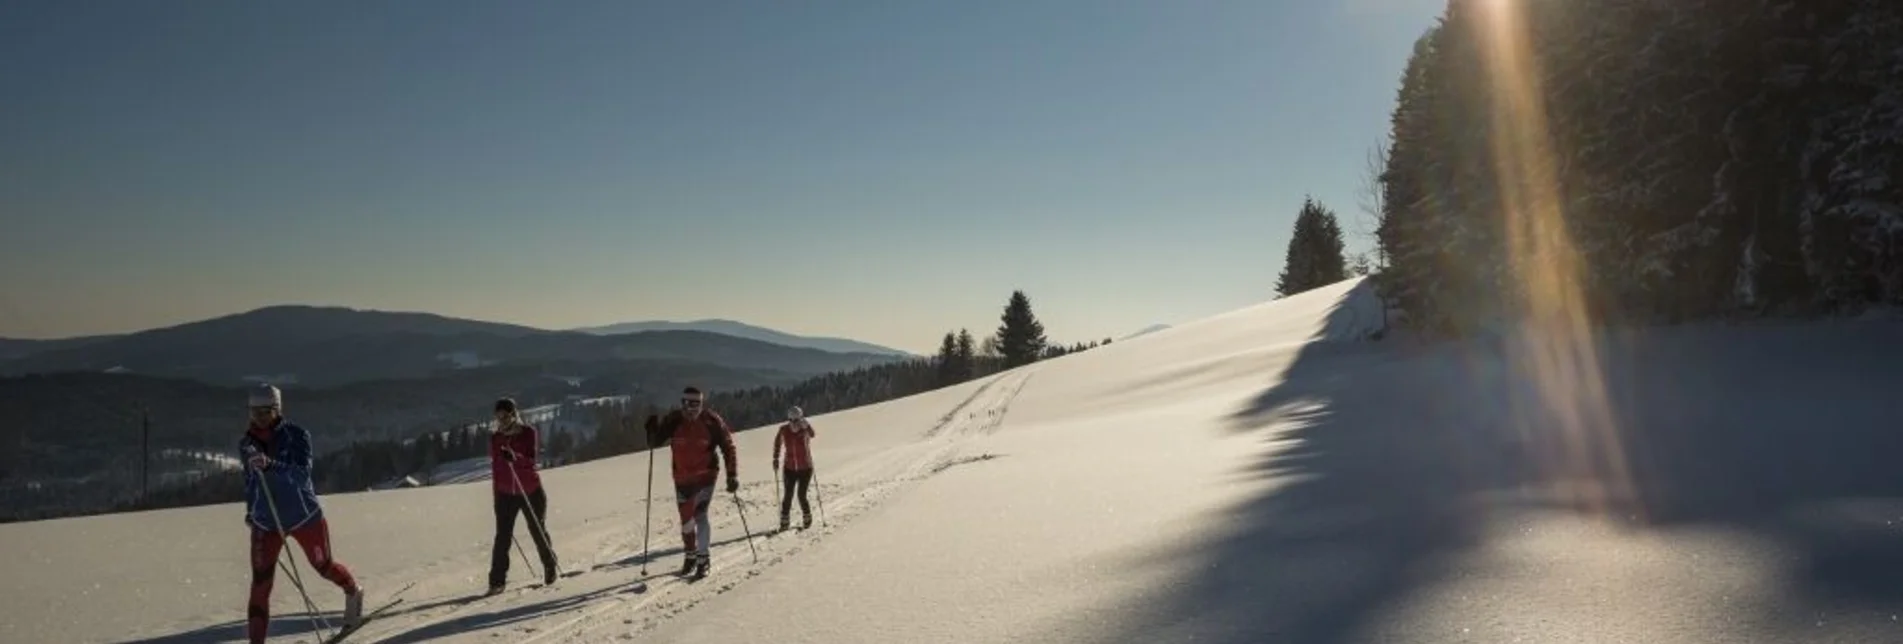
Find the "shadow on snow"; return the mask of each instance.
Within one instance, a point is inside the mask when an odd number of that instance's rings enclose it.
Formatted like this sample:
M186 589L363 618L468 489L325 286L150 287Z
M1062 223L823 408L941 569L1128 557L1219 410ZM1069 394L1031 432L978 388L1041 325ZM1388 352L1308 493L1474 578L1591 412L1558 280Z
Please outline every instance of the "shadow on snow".
M1603 333L1593 348L1606 388L1603 421L1586 433L1626 464L1626 494L1612 494L1609 507L1582 505L1554 495L1558 481L1618 491L1604 457L1580 468L1553 468L1569 453L1535 378L1515 360L1518 342L1511 335L1412 348L1354 338L1367 321L1370 294L1364 282L1339 301L1314 342L1304 346L1279 380L1230 416L1230 430L1289 445L1257 459L1241 476L1283 482L1207 520L1208 535L1134 564L1168 570L1183 581L1123 609L1115 641L1194 640L1219 644L1270 641L1334 644L1362 639L1385 611L1452 574L1459 558L1481 542L1490 523L1518 511L1561 508L1614 519L1627 529L1642 530L1697 524L1714 525L1773 539L1797 559L1771 595L1781 604L1858 603L1903 600L1903 542L1883 519L1857 519L1853 511L1829 511L1846 500L1903 498L1903 324L1861 321L1663 328ZM1888 519L1903 518L1903 504L1891 504Z

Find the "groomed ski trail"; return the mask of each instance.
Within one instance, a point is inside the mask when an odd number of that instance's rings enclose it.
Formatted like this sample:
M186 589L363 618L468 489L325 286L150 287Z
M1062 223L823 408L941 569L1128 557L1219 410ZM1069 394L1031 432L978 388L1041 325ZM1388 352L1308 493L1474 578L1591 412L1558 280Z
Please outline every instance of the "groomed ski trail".
M819 507L812 528L806 532L792 531L772 541L755 541L761 552L759 565L751 564L745 542L727 544L729 568L720 568L721 555L717 553L715 570L705 579L691 583L669 578L630 603L625 597L559 624L539 635L521 641L525 644L536 642L579 643L629 639L683 613L805 550L920 480L957 462L967 439L998 430L1011 403L1035 372L1026 369L993 376L950 412L923 440L892 448L872 458L862 458L827 477L823 468L818 479L827 520L825 527L818 521ZM773 497L771 518L777 523L777 496Z
M744 483L738 494L759 560L755 563L731 494L717 490L710 518L713 527L712 568L706 579L677 578L682 556L672 485L666 478L666 452L656 459L650 558L642 575L642 498L632 502L633 531L625 518L589 522L584 531L555 536L567 570L553 587L544 587L516 562L510 588L500 595L483 597L466 585L443 596L412 598L408 611L394 611L352 635L351 641L405 644L416 642L503 641L525 643L624 641L682 614L811 547L914 484L955 465L985 458L963 454L972 438L995 432L1004 424L1011 402L1033 377L1033 367L990 376L927 429L889 428L917 433L921 438L828 468L823 450L813 487L814 521L810 529L801 530L796 506L791 529L778 531L779 488L773 480ZM577 557L577 551L561 544L595 543L591 557ZM464 580L478 585L483 571L470 571Z

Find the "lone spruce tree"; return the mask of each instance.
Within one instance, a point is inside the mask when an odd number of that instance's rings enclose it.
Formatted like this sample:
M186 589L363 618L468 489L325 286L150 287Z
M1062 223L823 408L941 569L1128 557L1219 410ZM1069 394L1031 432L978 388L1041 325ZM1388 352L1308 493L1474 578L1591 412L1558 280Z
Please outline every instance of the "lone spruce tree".
M995 337L998 348L1004 359L1004 368L1008 369L1029 364L1038 360L1044 353L1047 342L1043 326L1036 318L1032 310L1031 302L1022 290L1016 290L1012 295L1001 317L1001 324L998 328Z
M1285 267L1278 280L1277 294L1284 297L1348 279L1349 273L1343 252L1344 242L1338 220L1332 211L1308 197L1297 217L1288 247Z

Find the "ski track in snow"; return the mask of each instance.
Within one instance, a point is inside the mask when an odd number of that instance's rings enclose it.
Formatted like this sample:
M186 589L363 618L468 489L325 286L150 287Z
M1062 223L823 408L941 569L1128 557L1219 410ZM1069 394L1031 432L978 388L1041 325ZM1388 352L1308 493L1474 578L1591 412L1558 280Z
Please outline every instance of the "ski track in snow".
M597 544L583 567L564 560L565 575L553 588L531 586L511 588L500 595L457 602L456 596L409 599L406 604L421 606L369 624L350 639L356 642L471 641L548 642L589 642L630 638L653 628L811 548L910 486L956 465L986 458L961 454L969 438L994 433L1005 422L1011 403L1036 372L1026 369L990 376L918 439L833 469L820 469L813 487L815 519L811 529L800 530L797 506L793 511L793 528L777 533L778 488L772 481L743 484L739 496L759 559L755 564L731 495L718 491L710 518L713 526L712 567L707 578L689 581L676 576L680 563L678 521L663 458L657 460L651 539L656 553L642 575L640 531L605 526L604 534L557 536L558 555L562 541ZM517 611L499 626L454 628L455 621L486 613ZM513 576L521 575L521 555L515 552ZM531 608L540 603L560 604L544 611ZM532 559L533 547L523 544Z

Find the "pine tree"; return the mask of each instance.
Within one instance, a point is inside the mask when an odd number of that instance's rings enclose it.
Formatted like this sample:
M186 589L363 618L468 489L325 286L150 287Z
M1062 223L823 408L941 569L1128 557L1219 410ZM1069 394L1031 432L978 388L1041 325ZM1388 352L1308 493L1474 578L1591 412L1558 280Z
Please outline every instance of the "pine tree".
M974 338L968 329L960 329L956 340L955 353L957 360L956 382L962 382L970 380L976 376L976 365L978 357Z
M939 351L935 358L940 386L947 386L962 381L959 377L960 361L956 334L948 331L943 337Z
M996 332L997 347L1004 360L1004 368L1008 369L1036 362L1044 352L1047 342L1042 324L1035 317L1030 300L1022 290L1016 290L1012 295L1001 316L1001 323Z
M1441 195L1427 173L1436 131L1431 108L1437 80L1432 73L1437 66L1444 21L1417 37L1403 73L1391 117L1386 166L1379 177L1382 193L1375 240L1386 264L1375 284L1387 305L1398 309L1424 329L1434 318L1435 284L1432 278L1441 258L1433 239L1439 235L1440 212L1432 207Z
M1278 280L1277 291L1280 296L1288 296L1348 279L1347 263L1343 254L1344 242L1338 220L1333 212L1310 198L1306 199L1296 219L1288 247L1285 268Z

